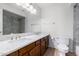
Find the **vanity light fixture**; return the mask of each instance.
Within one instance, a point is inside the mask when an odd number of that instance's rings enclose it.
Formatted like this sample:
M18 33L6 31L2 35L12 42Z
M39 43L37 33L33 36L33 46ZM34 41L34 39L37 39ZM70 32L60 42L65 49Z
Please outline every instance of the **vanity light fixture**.
M24 8L28 11L33 14L36 14L37 10L33 7L34 6L29 3L15 3L19 6L20 6Z

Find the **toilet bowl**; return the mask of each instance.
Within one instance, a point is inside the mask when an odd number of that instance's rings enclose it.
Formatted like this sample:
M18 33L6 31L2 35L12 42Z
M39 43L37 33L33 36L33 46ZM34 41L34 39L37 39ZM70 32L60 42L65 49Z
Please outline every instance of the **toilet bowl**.
M53 42L54 44L54 49L55 47L58 51L58 55L61 56L65 56L65 53L67 53L69 49L68 47L68 43L64 40L68 40L64 38L55 38ZM67 43L67 44L66 45L66 43Z
M59 44L58 46L57 44L56 50L57 48L59 52L58 52L60 56L65 56L65 53L69 52L68 51L68 47L64 44Z

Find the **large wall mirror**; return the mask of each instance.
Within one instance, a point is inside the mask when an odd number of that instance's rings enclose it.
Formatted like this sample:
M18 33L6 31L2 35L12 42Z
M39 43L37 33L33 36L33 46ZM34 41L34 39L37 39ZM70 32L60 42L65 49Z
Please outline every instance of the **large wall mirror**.
M12 33L16 34L17 33L24 33L25 31L25 17L21 16L6 10L3 10L3 35L11 34Z

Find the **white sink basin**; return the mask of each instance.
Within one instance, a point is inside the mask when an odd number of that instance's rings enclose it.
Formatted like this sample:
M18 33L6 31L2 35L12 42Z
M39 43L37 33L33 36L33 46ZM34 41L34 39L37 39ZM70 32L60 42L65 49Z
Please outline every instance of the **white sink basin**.
M0 41L0 45L1 49L0 47L0 52L3 53L7 52L11 50L15 50L16 46L17 48L21 46L22 46L31 40L21 39L19 40L9 40L1 42Z
M28 35L30 36L23 37L17 40L8 40L2 41L0 42L0 46L1 46L11 43L9 44L14 43L12 44L16 43L15 44L17 43L22 44L26 43L30 41L32 41L32 39L37 37L37 35Z

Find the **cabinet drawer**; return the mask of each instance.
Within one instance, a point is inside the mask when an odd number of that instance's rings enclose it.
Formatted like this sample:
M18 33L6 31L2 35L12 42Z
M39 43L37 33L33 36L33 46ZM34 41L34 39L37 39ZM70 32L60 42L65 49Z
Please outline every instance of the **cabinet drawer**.
M16 51L14 52L7 55L8 56L18 56L18 51Z
M33 43L29 45L20 49L19 51L19 55L22 55L20 56L24 55L29 52L29 50L33 49L35 47L35 43Z
M40 45L39 45L34 48L29 52L30 56L40 56Z
M39 45L40 45L40 40L36 41L36 46Z

